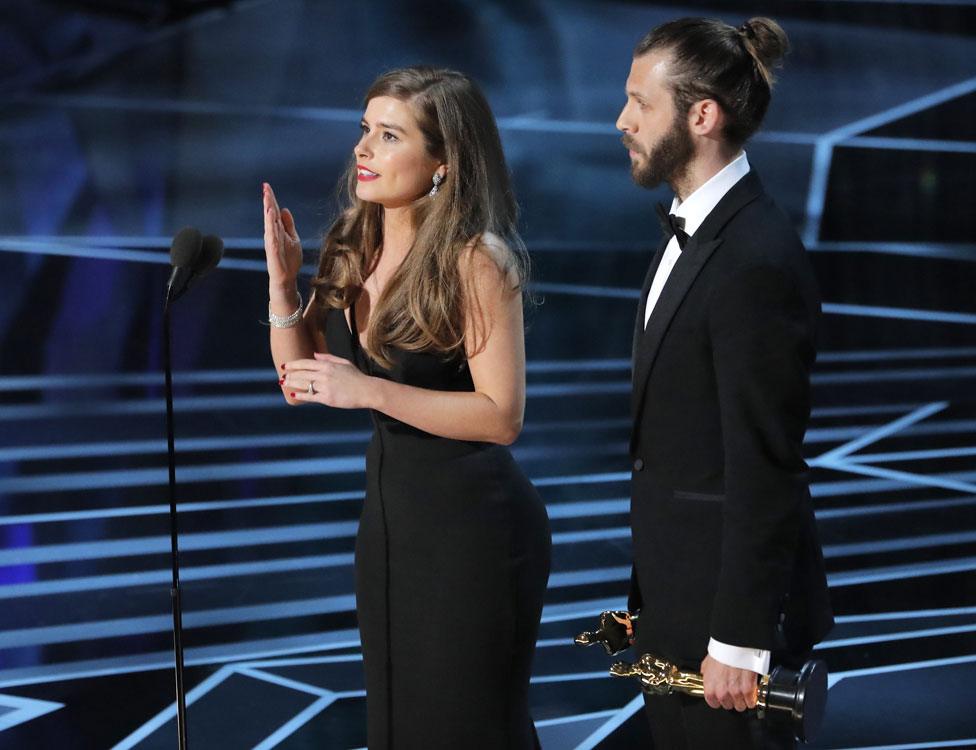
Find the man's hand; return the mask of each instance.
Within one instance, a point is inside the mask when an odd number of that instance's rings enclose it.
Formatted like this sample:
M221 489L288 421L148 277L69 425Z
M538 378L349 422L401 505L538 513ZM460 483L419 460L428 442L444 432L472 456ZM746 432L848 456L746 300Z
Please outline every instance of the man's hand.
M758 695L758 676L755 672L726 665L707 655L701 664L700 670L704 679L705 699L708 705L713 708L735 709L740 712L756 707Z
M628 612L622 612L612 611L611 615L617 623L625 626L627 636L633 644L634 634L632 619L632 615Z

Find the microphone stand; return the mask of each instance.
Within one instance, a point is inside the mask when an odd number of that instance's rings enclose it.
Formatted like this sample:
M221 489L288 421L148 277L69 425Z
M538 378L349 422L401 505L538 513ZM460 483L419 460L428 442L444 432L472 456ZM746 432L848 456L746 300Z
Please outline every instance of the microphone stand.
M168 457L168 478L169 512L171 543L172 579L171 596L172 600L177 708L177 721L180 750L187 750L186 700L184 682L184 660L182 638L182 608L179 575L179 560L176 494L176 467L172 375L171 347L170 291L168 288L164 309L163 325L164 333L164 352L165 386Z

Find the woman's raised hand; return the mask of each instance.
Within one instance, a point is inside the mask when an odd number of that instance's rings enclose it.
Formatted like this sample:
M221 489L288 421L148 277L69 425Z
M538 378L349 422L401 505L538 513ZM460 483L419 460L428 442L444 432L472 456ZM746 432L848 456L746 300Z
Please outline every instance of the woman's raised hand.
M273 292L287 292L295 289L296 282L303 260L301 242L297 233L293 217L289 209L280 209L273 191L268 183L263 183L264 225L264 241L269 279L269 289Z

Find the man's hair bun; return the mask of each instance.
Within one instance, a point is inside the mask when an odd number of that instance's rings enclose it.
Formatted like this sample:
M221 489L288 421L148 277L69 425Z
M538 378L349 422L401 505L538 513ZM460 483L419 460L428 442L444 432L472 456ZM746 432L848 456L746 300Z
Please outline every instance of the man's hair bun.
M770 18L762 17L754 17L742 24L738 29L745 47L755 61L758 71L767 84L771 86L774 80L772 70L781 65L783 59L789 50L788 37L779 24Z

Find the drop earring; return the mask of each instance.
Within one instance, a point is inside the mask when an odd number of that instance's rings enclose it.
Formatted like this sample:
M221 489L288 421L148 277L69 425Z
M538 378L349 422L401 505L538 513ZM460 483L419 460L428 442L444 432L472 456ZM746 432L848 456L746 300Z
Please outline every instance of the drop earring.
M435 173L432 178L433 186L428 193L429 197L434 197L437 193L442 182L443 182L444 178L440 173Z

